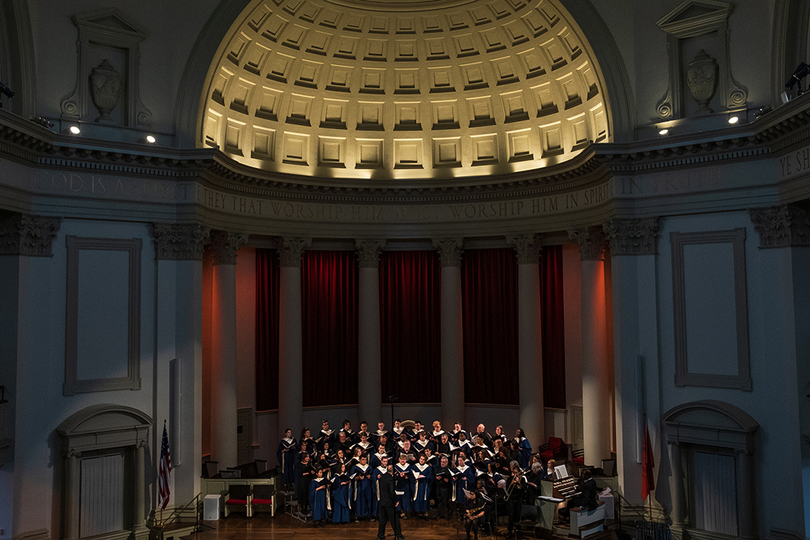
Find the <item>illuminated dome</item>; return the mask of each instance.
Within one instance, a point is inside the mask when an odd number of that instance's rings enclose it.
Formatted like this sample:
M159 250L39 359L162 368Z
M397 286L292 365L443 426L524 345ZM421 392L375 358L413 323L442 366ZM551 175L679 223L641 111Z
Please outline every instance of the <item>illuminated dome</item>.
M222 44L209 72L200 129L200 145L217 146L240 163L266 171L312 177L385 180L472 177L532 170L569 160L590 143L609 139L611 134L602 77L591 50L578 27L556 0L413 0L406 2L366 0L257 0L247 7Z

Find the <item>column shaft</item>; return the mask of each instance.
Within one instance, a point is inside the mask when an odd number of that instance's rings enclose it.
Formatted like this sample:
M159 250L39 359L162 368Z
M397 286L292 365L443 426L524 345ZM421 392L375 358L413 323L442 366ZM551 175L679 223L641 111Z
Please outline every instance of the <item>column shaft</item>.
M134 522L133 524L135 528L142 528L146 526L145 513L145 485L146 481L145 474L145 444L140 443L136 445L135 451L134 466L135 470L134 477L134 496L135 500L134 509Z
M610 368L607 347L607 332L604 260L598 259L582 260L582 307L583 363L583 423L585 463L589 465L601 466L601 460L610 457L611 448L610 399Z
M213 460L218 461L221 469L237 465L237 436L236 432L237 416L236 377L236 305L235 264L214 264L213 269L211 386L211 451Z
M381 400L380 328L379 297L379 272L378 267L364 267L359 267L358 316L358 367L359 387L358 399L360 421L367 421L371 427L382 419Z
M464 423L465 403L462 316L461 307L461 275L460 266L448 266L441 267L441 369L442 411L443 425L452 427L455 422Z
M290 428L295 433L303 427L303 379L302 366L303 358L301 274L301 266L280 266L279 300L279 430Z
M542 349L541 306L539 274L539 263L534 262L518 264L519 351L519 384L520 408L519 423L533 447L537 448L546 441L544 422L544 401Z

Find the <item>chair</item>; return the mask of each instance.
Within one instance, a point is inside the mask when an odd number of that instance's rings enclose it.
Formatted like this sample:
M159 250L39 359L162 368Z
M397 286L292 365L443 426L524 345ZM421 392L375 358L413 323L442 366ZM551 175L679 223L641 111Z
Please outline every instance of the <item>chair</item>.
M244 484L232 484L228 486L228 491L226 496L224 516L228 517L230 513L234 509L240 510L244 509L247 517L252 517L252 502L253 496L250 485Z
M275 517L276 495L275 486L268 484L255 484L253 487L253 497L251 505L253 512L266 511L271 511L271 517Z
M528 506L524 504L521 509L521 513L520 520L515 523L515 538L519 540L521 532L527 531L531 531L531 537L535 537L535 530L538 525L539 516L538 507L533 504Z
M567 458L567 446L560 437L550 437L548 443L541 446L539 450L542 459L545 463L550 459L563 459Z

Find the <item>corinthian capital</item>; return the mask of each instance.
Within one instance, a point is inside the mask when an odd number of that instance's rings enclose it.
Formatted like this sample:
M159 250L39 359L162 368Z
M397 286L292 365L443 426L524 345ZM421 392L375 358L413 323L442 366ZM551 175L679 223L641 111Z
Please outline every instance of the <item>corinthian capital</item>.
M52 256L52 242L56 238L60 225L60 219L24 214L13 214L0 222L0 254L48 257Z
M607 221L603 224L603 229L609 243L612 256L619 255L640 255L655 254L657 250L657 243L658 229L657 218L649 218L645 219L615 219Z
M518 264L539 264L540 253L542 248L540 242L542 235L538 234L527 235L511 237L506 238L507 243L515 248Z
M760 236L760 248L774 248L796 246L810 246L810 217L804 208L791 204L787 204L769 208L750 210L750 218Z
M587 227L569 231L569 237L577 242L580 248L581 260L603 260L605 252L606 242L605 234L601 227Z
M195 224L166 224L154 223L153 228L153 235L156 248L156 260L202 260L204 247L210 238L210 228Z
M460 267L463 254L463 239L457 238L455 239L434 239L432 244L438 251L441 267Z
M379 264L380 256L386 244L386 240L367 240L356 240L355 242L359 266L362 268L378 268Z
M235 265L239 246L246 244L248 240L248 235L219 230L217 231L212 231L210 235L214 258L214 265L224 264Z
M303 251L312 244L312 239L306 239L296 238L294 239L282 237L278 237L278 249L280 264L281 267L301 267Z

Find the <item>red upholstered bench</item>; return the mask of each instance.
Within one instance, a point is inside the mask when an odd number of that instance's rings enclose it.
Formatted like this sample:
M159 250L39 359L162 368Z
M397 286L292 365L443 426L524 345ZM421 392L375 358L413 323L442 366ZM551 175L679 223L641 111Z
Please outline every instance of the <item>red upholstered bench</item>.
M270 511L273 518L275 514L276 498L275 486L267 484L254 484L253 489L253 498L251 504L252 512L261 511Z
M230 484L228 488L227 498L225 502L225 517L228 517L231 511L244 509L247 517L252 517L252 502L253 496L250 485L242 484Z

